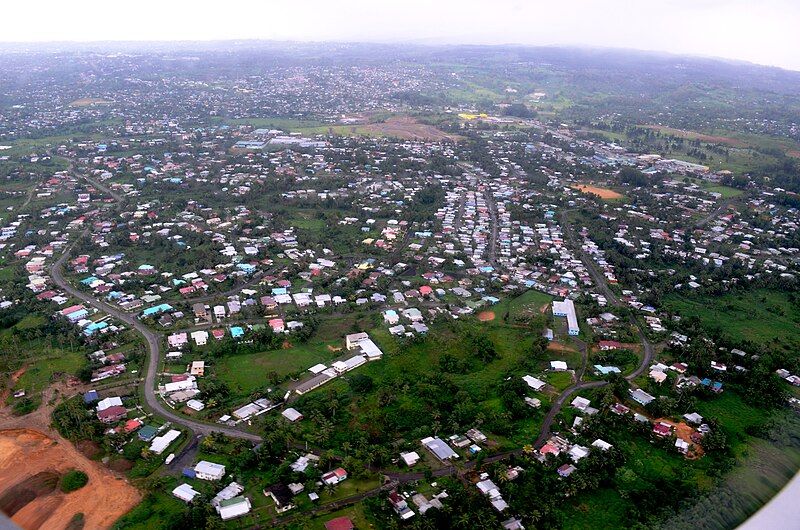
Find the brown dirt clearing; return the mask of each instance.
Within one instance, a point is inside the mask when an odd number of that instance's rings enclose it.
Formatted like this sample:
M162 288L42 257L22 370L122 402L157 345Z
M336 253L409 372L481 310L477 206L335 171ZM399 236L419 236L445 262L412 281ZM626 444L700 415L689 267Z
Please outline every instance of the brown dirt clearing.
M643 127L685 139L698 140L709 143L723 144L735 147L748 147L747 143L739 139L723 136L717 136L663 126L653 125L645 125Z
M571 188L578 190L585 193L589 193L597 196L603 199L618 199L623 197L623 195L617 192L612 190L591 185L580 184L571 186Z
M431 125L421 123L410 117L392 117L381 123L373 123L361 126L358 128L369 133L393 137L410 140L429 140L433 141L450 140L456 141L462 138L457 135L447 133Z
M24 428L0 430L0 500L8 494L14 495L14 491L25 491L27 495L16 505L12 520L24 529L65 528L76 513L84 513L86 528L109 528L120 517L136 505L142 497L138 490L100 464L87 459L66 440L53 438L39 431ZM74 492L65 494L57 490L43 488L48 483L39 479L53 475L58 476L71 469L79 469L89 476L89 484Z
M560 343L553 341L551 341L548 345L547 349L554 351L571 352L575 352L576 350Z
M77 99L69 103L69 106L74 107L84 107L94 105L106 105L112 103L111 101L100 98L95 98L87 97Z
M486 322L494 320L496 316L494 312L495 311L483 311L477 315L478 320L482 322Z

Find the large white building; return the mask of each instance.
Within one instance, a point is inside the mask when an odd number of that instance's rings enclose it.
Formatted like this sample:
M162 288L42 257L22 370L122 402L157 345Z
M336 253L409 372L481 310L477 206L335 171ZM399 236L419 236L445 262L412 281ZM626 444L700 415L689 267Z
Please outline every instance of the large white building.
M566 317L568 326L568 333L571 335L578 335L580 331L573 301L570 299L566 299L563 301L553 301L552 306L553 316Z
M204 480L220 480L225 474L225 466L211 462L205 461L199 461L194 468L196 478Z

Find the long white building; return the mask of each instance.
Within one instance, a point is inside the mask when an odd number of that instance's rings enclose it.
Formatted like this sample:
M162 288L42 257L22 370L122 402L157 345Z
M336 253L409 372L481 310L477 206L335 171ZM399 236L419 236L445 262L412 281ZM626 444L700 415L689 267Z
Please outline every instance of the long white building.
M552 304L553 316L566 317L568 326L568 333L571 335L578 335L580 331L573 301L570 299L566 299L563 301L553 301Z

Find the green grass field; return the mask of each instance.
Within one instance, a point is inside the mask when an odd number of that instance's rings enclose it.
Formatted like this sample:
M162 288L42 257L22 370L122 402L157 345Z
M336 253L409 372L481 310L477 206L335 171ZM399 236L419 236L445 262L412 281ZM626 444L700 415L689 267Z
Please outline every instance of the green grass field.
M668 295L664 301L666 307L684 317L697 317L705 327L711 330L717 330L723 335L733 340L750 341L764 345L781 344L788 347L800 340L800 305L790 300L788 293L765 290L757 290L741 293L732 293L717 297L693 295L686 296L675 294Z
M281 376L292 374L303 371L320 362L325 363L336 357L336 353L329 350L325 342L315 341L285 349L267 351L249 354L242 354L230 356L220 359L215 366L216 377L230 385L234 393L244 396L249 394L258 389L269 385L268 374L274 372Z

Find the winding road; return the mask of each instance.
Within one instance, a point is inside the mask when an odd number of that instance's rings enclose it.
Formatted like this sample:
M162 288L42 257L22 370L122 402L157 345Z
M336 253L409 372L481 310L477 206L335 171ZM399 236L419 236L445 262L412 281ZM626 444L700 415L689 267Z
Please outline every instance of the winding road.
M160 355L161 336L150 329L132 314L125 312L74 287L64 278L63 267L77 241L67 247L59 258L51 267L50 274L54 283L73 297L79 299L93 307L127 324L144 337L148 347L148 353L144 378L144 393L145 401L150 409L175 424L183 426L192 431L197 435L206 435L212 432L219 432L231 437L249 440L257 443L262 441L261 436L224 425L214 425L190 419L180 415L174 412L160 401L155 391ZM121 208L125 199L103 185L89 178L84 177L89 182L115 199L117 208ZM87 227L78 239L89 232Z
M151 410L175 424L191 430L190 437L195 445L200 437L214 432L218 432L234 438L244 439L257 443L262 441L260 436L227 426L205 423L187 418L176 413L162 403L155 392L161 349L161 336L149 328L134 315L123 311L72 286L63 275L63 268L78 240L90 231L87 227L79 238L68 246L51 267L50 272L53 282L72 296L128 325L144 337L149 350L144 377L144 391L145 401ZM533 445L538 448L551 436L551 429L557 415L570 396L582 390L602 387L608 383L604 381L581 381L588 363L588 349L586 344L581 344L582 365L576 376L576 382L558 395L545 417L539 435ZM599 289L614 307L625 307L610 287L590 256L583 251L568 218L569 209L561 213L562 227L566 240L576 251ZM421 480L425 474L418 472L387 472L379 470L389 481L378 488L316 508L315 512L327 511L332 508L339 508L382 493L400 484ZM629 380L638 377L653 360L655 352L638 321L630 315L630 322L636 328L643 347L643 355L639 367L625 377ZM113 198L119 211L123 206L126 199L94 179L74 173ZM475 461L458 466L446 466L432 472L435 477L458 474L475 467ZM492 455L482 461L486 463L496 462L522 453L522 448ZM490 251L493 255L498 226L496 212L492 211L492 242ZM273 524L284 524L290 522L295 516L273 519ZM189 301L195 302L207 299L200 297ZM492 210L493 197L487 197ZM490 259L494 262L495 256L490 254ZM237 291L246 286L238 286Z

